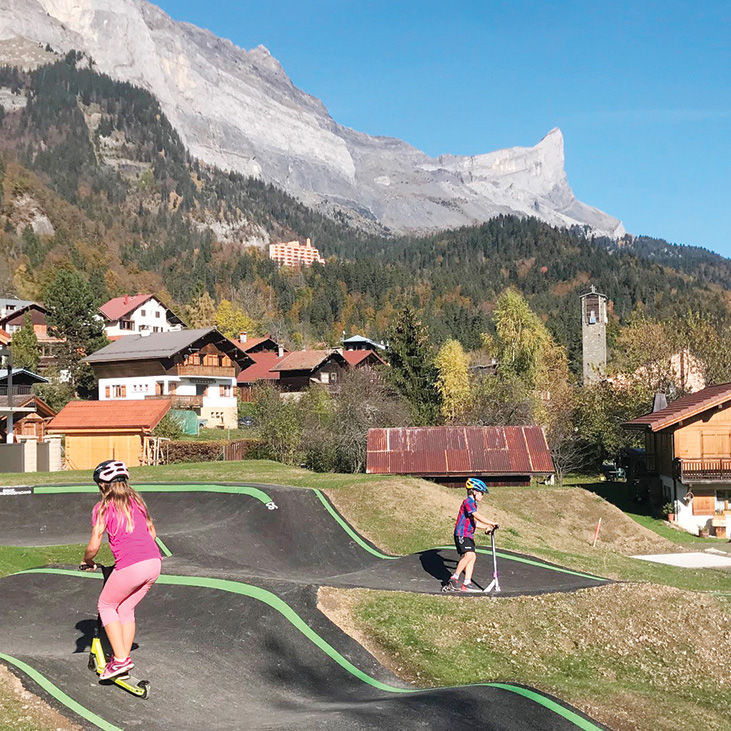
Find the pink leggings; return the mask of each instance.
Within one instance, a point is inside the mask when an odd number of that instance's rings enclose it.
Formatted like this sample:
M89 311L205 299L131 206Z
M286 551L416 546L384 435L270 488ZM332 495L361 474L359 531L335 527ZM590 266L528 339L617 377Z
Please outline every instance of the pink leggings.
M154 558L135 563L122 569L114 569L107 580L98 600L98 610L104 627L111 622L118 621L124 625L135 621L134 609L146 594L157 579L161 571L161 559Z

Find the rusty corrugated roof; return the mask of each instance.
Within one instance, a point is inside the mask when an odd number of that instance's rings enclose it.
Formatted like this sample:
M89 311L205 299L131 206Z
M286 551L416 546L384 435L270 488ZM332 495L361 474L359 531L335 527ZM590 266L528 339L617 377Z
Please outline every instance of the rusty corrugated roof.
M697 392L682 397L672 402L666 407L660 410L643 415L622 424L622 428L648 430L654 432L659 431L710 409L715 408L731 401L731 382L708 387Z
M54 432L79 431L79 430L101 432L108 430L128 429L138 431L150 431L159 423L170 408L172 402L168 399L145 399L138 400L73 401L67 404L49 424L48 429Z
M369 429L367 453L367 473L378 474L445 475L514 475L551 474L554 470L549 448L542 428L538 426L509 426L505 427L421 427L378 429Z

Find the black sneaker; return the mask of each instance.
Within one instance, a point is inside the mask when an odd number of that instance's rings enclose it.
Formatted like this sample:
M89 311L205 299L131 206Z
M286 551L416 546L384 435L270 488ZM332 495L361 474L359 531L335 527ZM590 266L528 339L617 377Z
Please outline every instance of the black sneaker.
M442 588L442 592L457 592L460 590L460 586L458 580L450 577L449 581Z

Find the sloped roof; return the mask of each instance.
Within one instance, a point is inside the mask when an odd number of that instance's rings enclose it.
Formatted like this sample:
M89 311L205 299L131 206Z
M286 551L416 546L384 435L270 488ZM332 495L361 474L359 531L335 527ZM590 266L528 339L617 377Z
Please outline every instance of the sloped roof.
M270 335L259 337L253 337L249 338L244 342L237 340L233 341L240 349L247 353L254 348L266 342L271 342L275 349L279 347L279 345ZM285 349L285 353L290 352Z
M26 374L32 377L36 383L48 383L48 379L25 368L13 368L12 371L13 378L22 374ZM8 369L0 369L0 381L5 381L8 377Z
M142 400L73 401L68 403L48 425L49 431L59 432L74 431L99 431L125 429L149 432L160 422L171 406L171 399L146 399Z
M376 352L372 350L353 350L349 351L344 351L342 354L344 358L352 368L360 364L360 363L370 357L376 358L381 364L385 365L386 361Z
M622 428L646 430L656 432L676 424L731 401L731 382L708 387L682 397L672 402L666 407L660 410L643 415L622 424Z
M168 311L168 319L176 324L184 324L155 294L138 294L136 295L126 295L110 299L109 301L99 307L99 311L110 321L115 321L133 312L139 307L154 298L157 301Z
M100 312L109 320L115 321L134 311L140 306L149 300L155 295L149 294L139 294L131 296L127 295L113 298L99 307Z
M305 370L312 371L317 368L330 358L334 357L342 362L345 360L339 352L331 350L308 350L306 351L296 351L284 357L272 370L280 372Z
M506 426L502 427L426 427L369 429L367 447L367 472L373 474L395 474L441 476L447 475L508 476L513 475L550 474L555 471L543 429L538 426Z
M0 328L0 345L5 345L9 343L11 339L11 335L4 330L5 329Z
M243 366L250 364L250 357L242 352L235 344L212 327L198 329L174 331L158 333L127 335L111 343L85 359L89 364L170 358L192 347L207 336L215 335L211 340L236 362Z
M263 352L259 353L248 353L249 357L255 362L241 371L237 378L237 382L240 384L252 383L261 380L279 380L280 374L278 371L272 372L271 369L287 356L280 358L277 352Z
M355 344L362 344L364 343L373 346L373 348L383 349L386 347L381 343L377 342L364 336L359 335L355 335L342 340L344 345Z
M13 311L7 312L4 317L0 318L0 323L6 323L11 320L16 318L20 315L31 309L35 309L45 315L47 313L47 309L42 304L34 302L29 302Z

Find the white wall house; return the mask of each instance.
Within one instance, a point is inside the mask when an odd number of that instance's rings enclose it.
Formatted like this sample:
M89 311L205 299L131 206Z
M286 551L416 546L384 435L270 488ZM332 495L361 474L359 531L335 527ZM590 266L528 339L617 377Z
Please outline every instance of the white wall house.
M209 427L236 428L238 412L236 376L243 369L254 362L229 340L211 327L194 330L186 330L163 333L143 333L121 338L87 358L99 379L99 399L124 401L163 398L171 399L173 408L186 408L194 410Z
M155 295L145 294L138 294L113 298L99 308L101 314L105 322L105 333L110 340L120 336L144 332L157 333L183 330L184 323L163 303Z

